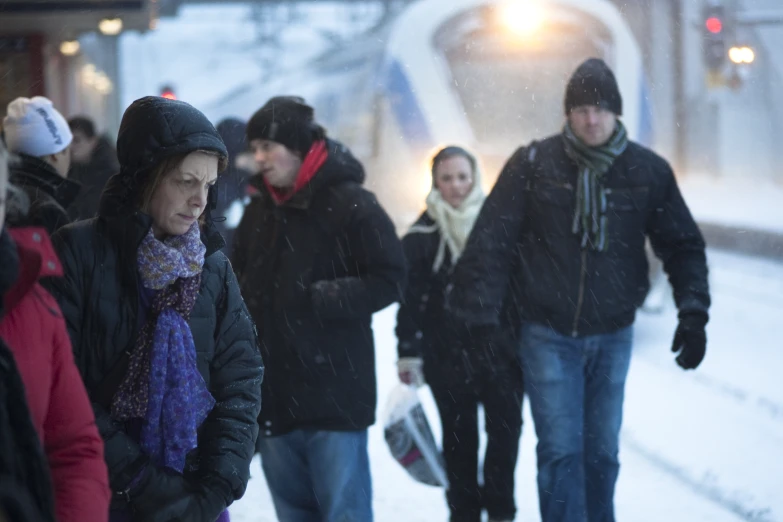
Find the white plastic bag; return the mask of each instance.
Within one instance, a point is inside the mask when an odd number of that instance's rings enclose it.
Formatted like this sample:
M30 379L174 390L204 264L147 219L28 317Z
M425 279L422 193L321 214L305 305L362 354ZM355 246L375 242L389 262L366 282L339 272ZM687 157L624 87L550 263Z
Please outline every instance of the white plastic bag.
M414 479L427 485L447 487L447 479L442 456L435 441L429 424L415 387L399 384L391 392L387 402L384 420L384 429L385 439L393 456Z

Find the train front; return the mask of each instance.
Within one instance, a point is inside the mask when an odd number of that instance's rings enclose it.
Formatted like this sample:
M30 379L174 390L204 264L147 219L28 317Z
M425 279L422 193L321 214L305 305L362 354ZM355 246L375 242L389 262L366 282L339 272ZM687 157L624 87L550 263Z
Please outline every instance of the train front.
M424 1L400 18L397 32L405 35L403 40L392 38L390 49L390 71L398 76L389 82L388 98L393 117L385 120L396 127L392 133L405 141L405 158L411 163L411 182L388 192L399 217L408 220L419 211L430 187L427 171L429 158L441 146L452 143L468 146L478 153L483 165L485 189L490 190L506 160L518 147L560 131L564 122L563 98L566 83L576 66L588 57L602 57L615 71L625 99L625 121L633 138L639 135L643 93L641 57L627 26L616 8L604 0L545 0L498 2L459 0L448 2ZM398 174L402 151L395 146L395 170Z

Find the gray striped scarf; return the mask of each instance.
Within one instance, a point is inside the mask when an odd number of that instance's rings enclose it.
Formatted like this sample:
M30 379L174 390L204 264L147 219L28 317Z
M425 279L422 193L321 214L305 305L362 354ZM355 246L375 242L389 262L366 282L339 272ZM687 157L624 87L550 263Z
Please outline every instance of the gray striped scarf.
M607 143L598 147L589 147L576 136L568 123L564 126L563 135L566 153L577 165L579 169L577 184L576 206L572 228L573 233L581 235L582 248L590 246L597 251L606 251L608 246L607 227L607 205L606 190L603 185L603 178L615 160L626 149L628 141L626 130L622 122L618 120L615 130Z

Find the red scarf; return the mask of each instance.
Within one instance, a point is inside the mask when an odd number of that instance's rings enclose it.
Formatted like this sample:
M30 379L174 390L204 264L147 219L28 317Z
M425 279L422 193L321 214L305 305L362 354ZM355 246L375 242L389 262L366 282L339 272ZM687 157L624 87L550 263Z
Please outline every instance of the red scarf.
M276 204L280 205L286 202L295 194L307 185L326 161L328 157L328 153L325 140L321 140L313 143L300 168L293 187L284 189L277 188L270 185L265 179L264 182L271 196Z

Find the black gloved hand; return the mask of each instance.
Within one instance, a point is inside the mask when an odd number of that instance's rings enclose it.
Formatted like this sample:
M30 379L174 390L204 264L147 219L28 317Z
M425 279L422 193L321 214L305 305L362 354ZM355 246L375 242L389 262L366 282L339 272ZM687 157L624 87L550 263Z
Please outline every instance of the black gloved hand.
M313 308L318 314L337 304L340 296L340 285L338 281L332 280L320 280L313 283L310 287L310 299Z
M674 338L672 346L672 352L679 353L676 359L677 364L684 369L695 369L702 361L706 352L706 334L705 327L708 321L707 313L699 312L680 313L679 323Z
M196 492L187 479L180 474L165 468L160 468L148 462L138 482L129 490L128 495L133 514L133 522L168 522L175 519L185 510L190 497Z
M227 507L229 500L233 498L230 486L226 481L218 478L211 479L200 477L199 481L205 481L199 485L197 493L192 496L184 509L179 516L179 518L172 519L172 522L178 521L199 522L214 522Z

